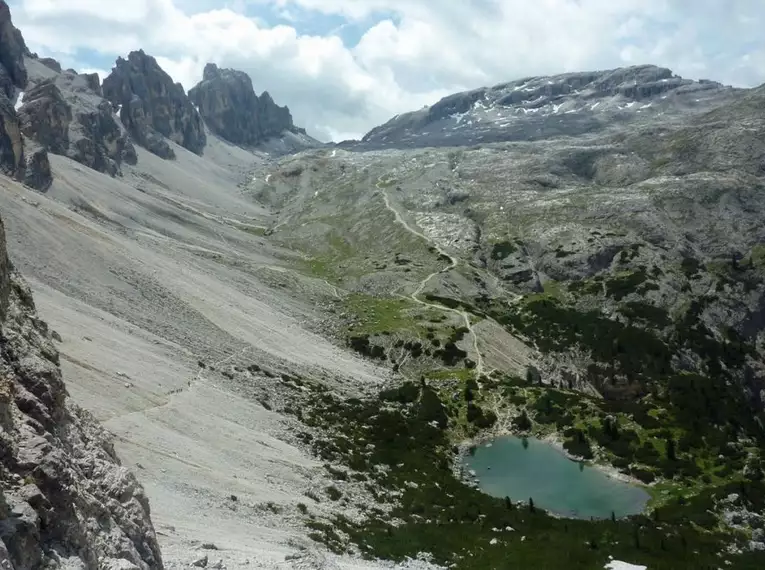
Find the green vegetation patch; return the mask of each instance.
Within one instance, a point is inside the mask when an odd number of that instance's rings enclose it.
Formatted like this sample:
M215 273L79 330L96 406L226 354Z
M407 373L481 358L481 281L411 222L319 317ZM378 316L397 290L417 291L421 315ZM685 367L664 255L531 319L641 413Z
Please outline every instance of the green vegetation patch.
M648 276L644 268L634 271L621 273L605 281L606 294L618 301L622 299L626 296L633 293L638 293L646 288L639 288L648 281Z
M412 301L402 298L384 298L361 294L351 294L344 301L345 309L357 316L357 321L350 328L350 334L374 334L404 330L415 330L420 328L414 314L418 307Z
M732 492L741 493L753 510L765 507L765 489L760 482L739 483L708 490L693 499L672 501L658 508L651 517L638 516L620 520L579 520L554 518L528 504L490 497L454 478L452 470L453 451L446 428L448 410L432 387L411 385L386 392L384 398L339 400L325 392L313 398L302 420L327 435L313 440L314 451L324 460L367 475L369 492L392 510L389 514L369 507L365 519L355 522L340 514L326 520L308 519L314 540L320 541L336 552L346 552L353 546L369 559L382 558L400 562L421 552L431 553L435 562L461 570L495 568L583 569L602 568L611 557L645 565L654 570L716 568L724 563L719 555L731 542L743 544L746 535L722 531L711 511L717 501ZM729 557L732 563L723 567L742 569L762 568L762 553L748 553Z
M507 241L504 241L496 243L492 246L491 254L490 255L493 260L501 260L518 251L518 246L514 243Z
M750 258L752 263L755 268L761 268L765 267L765 244L756 244L752 249L750 253Z
M660 328L668 327L672 322L666 309L643 302L639 301L625 302L625 304L618 309L625 317L645 324Z

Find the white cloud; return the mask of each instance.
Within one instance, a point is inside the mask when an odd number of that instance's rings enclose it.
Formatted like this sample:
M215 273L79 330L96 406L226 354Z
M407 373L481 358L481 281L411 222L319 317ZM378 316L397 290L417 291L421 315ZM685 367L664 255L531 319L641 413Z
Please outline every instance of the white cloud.
M101 0L17 0L11 3L14 18L34 52L54 55L82 67L105 67L104 61L92 62L93 52L112 59L138 47L157 57L163 68L188 89L197 82L207 61L249 72L257 91L269 90L277 102L289 105L297 123L320 137L359 135L395 114L419 108L451 92L537 74L604 68L640 63L657 63L689 77L705 77L739 85L754 85L765 81L765 44L761 38L765 17L760 0L699 0L693 3L683 0L452 0L443 3L426 0L127 0L106 3ZM342 16L350 23L372 22L356 45L346 45L328 30L326 36L306 35L299 31L310 17ZM290 16L290 25L268 26L263 8ZM246 10L260 12L260 17L245 17Z

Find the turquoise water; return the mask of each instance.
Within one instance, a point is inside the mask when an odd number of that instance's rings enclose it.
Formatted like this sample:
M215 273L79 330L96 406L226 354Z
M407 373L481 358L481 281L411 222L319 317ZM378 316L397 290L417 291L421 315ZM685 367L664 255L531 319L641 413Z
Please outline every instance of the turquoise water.
M642 512L649 497L644 489L609 477L599 470L572 461L549 444L529 437L526 448L521 438L508 436L496 439L489 444L483 444L476 448L474 454L465 459L466 469L474 471L478 479L480 489L487 494L499 497L507 496L516 501L527 501L531 497L537 507L565 516L577 518L609 518L613 512L618 518Z

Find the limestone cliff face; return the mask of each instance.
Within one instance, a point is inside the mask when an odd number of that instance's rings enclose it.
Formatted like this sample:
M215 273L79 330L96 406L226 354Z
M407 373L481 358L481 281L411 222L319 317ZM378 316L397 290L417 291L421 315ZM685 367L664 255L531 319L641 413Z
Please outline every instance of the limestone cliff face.
M4 232L0 221L0 565L4 570L71 569L102 570L106 569L137 570L162 569L161 556L149 514L149 505L142 488L131 473L121 466L104 431L90 415L69 403L59 366L59 357L46 324L38 318L29 286L13 269L6 256Z
M64 99L61 91L52 80L48 80L27 91L24 96L24 103L19 110L19 115L24 135L33 139L55 154L65 154L69 147L69 127L73 117L71 108Z
M122 163L136 164L136 154L128 134L120 125L113 112L111 103L101 97L100 81L97 74L78 74L70 70L56 73L57 66L38 59L38 63L47 66L46 76L41 76L35 71L34 62L30 61L29 85L18 111L23 135L50 152L66 156L95 170L114 176L120 173Z
M224 139L235 144L247 146L255 145L271 137L279 136L286 131L295 132L303 132L295 128L289 108L278 106L266 91L259 98L255 93L250 77L246 73L231 69L221 69L211 63L205 66L202 82L189 91L189 96L212 132Z
M141 51L130 52L128 59L119 58L110 75L104 80L102 88L104 96L120 111L120 118L135 141L151 152L163 158L172 159L175 154L164 138L169 139L197 154L201 154L206 144L206 138L203 121L179 83L174 83L171 77L163 71L154 58Z
M4 0L0 0L0 172L13 176L19 179L23 179L25 166L23 148L23 144L18 117L14 108L17 89L23 89L27 82L27 75L23 59L26 49L24 41L18 30L13 26L8 5Z
M28 52L26 45L19 30L13 26L8 5L4 0L0 0L0 66L2 70L0 74L0 90L4 91L10 99L11 95L8 90L14 86L22 88L26 85L27 75L23 58Z

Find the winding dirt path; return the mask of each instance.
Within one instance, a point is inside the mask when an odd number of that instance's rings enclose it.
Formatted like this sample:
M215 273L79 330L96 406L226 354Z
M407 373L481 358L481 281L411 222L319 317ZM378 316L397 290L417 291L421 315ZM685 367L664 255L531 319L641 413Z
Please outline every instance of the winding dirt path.
M439 254L449 259L449 265L430 274L421 281L418 286L409 296L417 304L439 310L456 314L461 316L471 336L476 362L476 375L480 376L484 370L483 358L478 347L478 339L471 322L467 311L455 309L424 301L418 298L430 280L440 274L445 273L457 267L458 260L439 246L436 242L408 224L403 218L398 210L392 206L387 193L381 185L383 181L381 176L376 183L376 187L382 195L386 208L393 213L396 222L410 233L428 242L437 250Z

